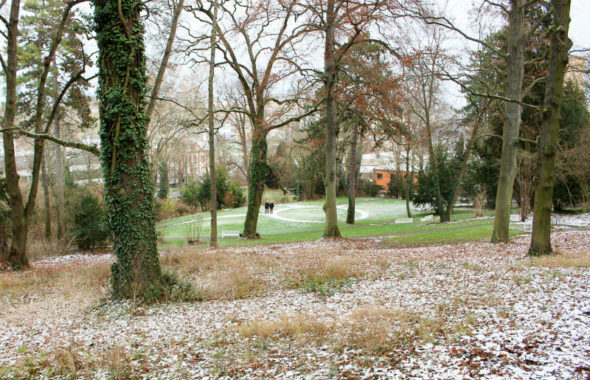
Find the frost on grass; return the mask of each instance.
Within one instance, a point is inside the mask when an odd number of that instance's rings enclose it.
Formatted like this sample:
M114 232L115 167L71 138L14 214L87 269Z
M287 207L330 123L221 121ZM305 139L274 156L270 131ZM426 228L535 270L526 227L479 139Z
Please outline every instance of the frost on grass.
M237 248L219 253L197 252L172 252L162 258L165 266L179 271L205 293L206 302L141 306L126 302L100 302L95 294L103 272L94 268L108 268L109 257L73 257L36 263L30 274L0 274L3 304L0 310L0 377L47 376L89 378L170 378L237 377L320 378L342 377L379 378L588 378L590 365L589 231L564 231L555 233L554 244L560 255L549 259L527 260L528 237L519 238L509 244L472 243L404 249L381 249L374 241L321 241L266 247ZM82 283L75 273L85 273L86 281ZM330 292L318 292L319 286L329 287Z

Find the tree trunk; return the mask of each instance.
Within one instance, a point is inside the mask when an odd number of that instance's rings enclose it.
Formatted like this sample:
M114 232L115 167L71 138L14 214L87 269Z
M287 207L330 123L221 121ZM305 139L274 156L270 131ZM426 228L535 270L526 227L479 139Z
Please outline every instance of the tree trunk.
M326 169L325 186L326 200L323 207L326 218L323 237L341 237L338 225L336 203L337 163L336 160L337 120L334 94L335 90L337 70L337 65L335 55L335 24L336 20L334 0L328 0L326 12L326 36L324 58L325 70L324 68L326 97L326 131L325 135L326 161Z
M413 167L410 170L410 154L411 148L409 144L407 144L406 149L406 189L405 200L407 216L408 218L412 218L412 215L410 207L410 203L411 189L412 189L414 176Z
M209 66L208 91L208 117L209 157L209 165L211 189L210 198L211 205L210 244L210 248L217 248L217 197L215 165L215 136L214 113L214 85L216 42L217 24L217 15L218 9L216 0L214 0L213 6L214 10L213 24L211 34L211 54Z
M548 73L545 92L543 120L541 125L539 141L537 148L538 178L535 190L531 244L527 255L535 256L552 253L551 238L551 217L553 190L555 179L556 152L558 147L561 105L564 78L568 60L568 52L572 43L568 36L570 18L569 14L570 10L571 0L552 0L550 6L554 9L555 24L550 30L551 42Z
M165 49L154 84L146 113L148 117L148 121L146 123L146 132L149 125L150 119L154 111L158 96L171 53L175 38L179 18L183 8L184 0L178 0L178 3L174 9L169 35Z
M504 122L501 163L497 189L494 226L491 240L493 243L509 241L509 226L513 187L517 166L516 160L517 150L517 142L521 121L522 106L514 102L505 102L504 109ZM506 97L510 99L521 100L523 74L524 70L524 0L511 0L511 8L509 16L509 24Z
M469 158L474 146L480 124L480 118L478 114L475 122L469 139L467 145L464 158L462 162L461 168L453 190L451 198L447 207L446 214L446 218L449 222L453 213L454 204L456 201L461 187L461 183L466 172L468 162Z
M247 136L245 115L241 114L237 114L236 118L238 125L238 130L240 141L240 146L242 153L242 157L243 165L245 169L246 180L249 187L250 179L250 163L248 151Z
M266 159L267 151L266 133L262 130L263 126L253 124L253 129L252 143L250 157L250 180L248 186L248 205L244 228L243 236L249 239L253 239L260 238L256 230L258 217L263 195L266 178L268 171Z
M358 130L358 126L355 122L352 127L351 146L350 157L349 180L348 208L347 217L346 224L355 224L355 207L356 189L357 167L357 150Z
M51 215L49 193L49 188L47 174L47 167L45 160L47 160L43 159L41 171L41 176L43 191L44 198L45 218L45 235L46 239L51 240L52 235L51 228Z
M440 180L438 170L438 164L436 156L434 149L432 135L432 129L429 120L430 120L428 112L426 118L427 122L426 123L428 148L429 152L430 164L432 172L433 180L433 184L435 192L435 205L437 214L440 215L440 222L442 223L450 221L450 219L446 213L444 209L441 190L440 185Z
M56 174L55 181L56 209L57 235L58 241L64 237L64 230L63 221L65 198L64 193L65 189L64 178L64 160L63 149L60 144L55 144L56 165L55 166ZM59 117L57 114L54 123L54 135L58 138L60 138L60 124Z
M117 298L137 298L149 301L162 296L163 285L157 248L153 208L154 188L152 176L146 153L148 144L146 133L145 101L147 78L145 72L145 62L143 36L144 31L139 13L144 7L142 0L95 0L95 12L94 17L99 55L99 81L101 157L105 183L105 195L108 211L109 222L113 235L113 249L117 260L112 266L112 276L113 296Z
M63 220L65 199L64 190L64 151L60 144L55 144L55 185L56 207L57 238L57 245L64 236L64 231ZM54 123L54 136L59 139L61 135L60 115L58 110L55 116ZM54 75L55 88L59 88L59 85L57 75ZM53 65L56 70L57 68L57 64L54 56Z
M11 210L12 230L12 235L10 247L4 260L8 262L13 268L23 268L28 266L28 260L26 256L26 246L27 228L25 220L25 212L22 195L19 186L19 177L17 170L16 157L14 143L14 134L10 132L3 132L3 139L6 185L9 206ZM6 98L3 122L4 129L14 128L15 122L17 95L17 70L18 66L17 55L17 42L20 0L12 0L10 10L9 22L7 26L7 34L6 43L7 47L5 76L6 86Z

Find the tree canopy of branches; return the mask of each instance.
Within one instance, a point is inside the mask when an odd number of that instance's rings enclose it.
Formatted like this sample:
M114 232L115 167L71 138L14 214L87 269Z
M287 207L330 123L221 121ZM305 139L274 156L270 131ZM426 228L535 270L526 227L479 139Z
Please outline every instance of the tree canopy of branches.
M273 88L286 79L301 73L301 68L297 62L297 49L305 30L295 22L301 11L298 6L298 2L293 0L279 2L261 0L249 2L218 1L219 21L216 25L218 34L217 48L221 55L221 59L216 65L229 67L237 77L245 97L247 105L230 111L246 114L252 128L249 173L248 203L243 235L248 238L257 238L257 224L264 186L269 170L267 159L267 135L271 131L301 119L306 115L285 116L287 112L296 110L302 95L299 90L285 99L279 100L271 96ZM214 5L199 1L196 5L189 8L196 19L212 26L215 17L213 13ZM191 36L188 51L196 55L195 60L207 61L198 54L203 51L208 51L207 36ZM268 111L270 103L279 108L270 115Z

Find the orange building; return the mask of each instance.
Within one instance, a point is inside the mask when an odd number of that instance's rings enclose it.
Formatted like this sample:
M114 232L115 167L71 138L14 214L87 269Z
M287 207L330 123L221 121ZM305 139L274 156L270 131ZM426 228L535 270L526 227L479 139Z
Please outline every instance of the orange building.
M380 186L387 191L389 190L389 185L392 175L400 175L405 178L406 172L404 171L400 172L392 170L373 169L372 182ZM418 176L417 173L414 173L414 183L416 184L418 180Z

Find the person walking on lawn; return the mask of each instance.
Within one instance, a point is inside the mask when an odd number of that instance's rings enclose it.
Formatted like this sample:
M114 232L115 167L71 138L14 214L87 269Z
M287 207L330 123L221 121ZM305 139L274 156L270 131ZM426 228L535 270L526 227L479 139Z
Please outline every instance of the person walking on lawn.
M265 201L265 205L264 203L265 209L265 214L268 214L269 213L269 209L270 205L268 201Z
M269 206L270 208L270 214L273 214L274 204L274 203L275 202L271 201Z

